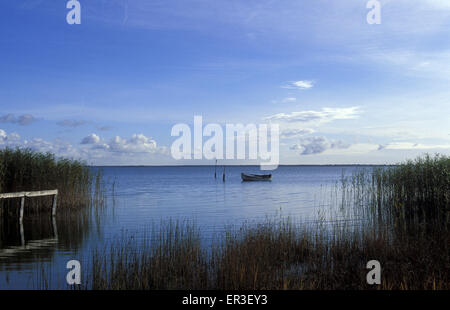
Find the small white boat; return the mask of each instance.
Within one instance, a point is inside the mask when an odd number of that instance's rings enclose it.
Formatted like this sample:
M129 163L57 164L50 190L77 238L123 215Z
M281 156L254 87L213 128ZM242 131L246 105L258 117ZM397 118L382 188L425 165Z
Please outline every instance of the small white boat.
M242 182L243 181L271 181L272 179L272 175L270 174L266 175L248 174L241 173Z

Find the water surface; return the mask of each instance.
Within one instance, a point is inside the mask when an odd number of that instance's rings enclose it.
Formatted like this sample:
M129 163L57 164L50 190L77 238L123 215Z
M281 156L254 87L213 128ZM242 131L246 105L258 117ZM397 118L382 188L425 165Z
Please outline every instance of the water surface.
M3 219L0 232L0 289L29 289L42 287L42 283L49 283L51 289L65 286L66 262L73 259L82 261L82 270L86 270L90 255L94 249L106 250L105 245L109 242L125 235L140 238L162 220L177 219L194 221L201 231L203 238L207 239L228 225L238 225L243 222L255 222L262 221L267 217L291 217L295 219L307 220L314 218L319 210L329 207L333 202L333 192L342 175L349 175L358 166L280 166L276 171L271 171L274 179L270 182L241 182L240 173L261 173L258 166L243 166L225 167L226 181L222 181L223 167L217 167L217 178L214 177L215 166L184 166L182 167L102 167L107 188L107 203L105 209L97 212L82 212L68 216L58 215L55 222L49 216L36 219L25 219L22 227L17 221Z

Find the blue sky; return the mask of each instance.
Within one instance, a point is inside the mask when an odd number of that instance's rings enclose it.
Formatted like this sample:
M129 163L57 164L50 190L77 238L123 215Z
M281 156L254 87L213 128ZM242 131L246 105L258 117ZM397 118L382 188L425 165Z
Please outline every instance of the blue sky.
M172 126L178 123L192 123L194 115L202 115L205 123L279 123L282 135L280 150L281 164L394 163L426 152L450 154L450 2L446 0L407 1L403 0L381 1L381 25L368 25L366 0L327 1L323 0L290 1L214 0L179 1L123 0L80 0L82 25L67 25L66 20L66 1L24 0L5 0L0 3L0 147L29 147L63 156L83 159L92 164L177 164L167 152L175 138L170 135Z

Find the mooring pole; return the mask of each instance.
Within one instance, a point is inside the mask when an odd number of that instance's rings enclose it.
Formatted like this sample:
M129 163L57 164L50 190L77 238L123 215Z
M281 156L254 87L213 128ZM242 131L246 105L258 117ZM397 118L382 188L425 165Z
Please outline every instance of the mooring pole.
M217 160L216 158L215 165L215 170L214 177L216 180L217 176L216 172L217 164Z
M225 166L223 166L223 182L225 182Z

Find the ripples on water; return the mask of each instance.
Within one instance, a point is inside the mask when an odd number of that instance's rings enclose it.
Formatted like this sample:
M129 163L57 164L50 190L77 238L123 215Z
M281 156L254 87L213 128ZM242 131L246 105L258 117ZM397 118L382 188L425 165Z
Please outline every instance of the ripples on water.
M357 166L282 166L271 172L273 176L272 182L241 182L240 173L262 173L254 166L226 167L226 183L222 182L222 167L217 167L217 179L214 179L214 166L196 166L194 167L103 167L107 188L108 201L106 209L98 212L76 214L69 216L58 215L55 223L49 217L38 219L25 219L22 227L15 221L3 219L0 232L0 289L18 288L23 289L39 287L44 281L35 281L39 278L49 279L51 284L60 287L64 284L66 271L65 266L67 261L75 259L86 262L94 249L102 249L109 242L126 234L139 238L145 235L162 220L172 219L191 220L200 228L203 238L208 239L216 232L229 225L239 225L244 222L257 222L268 218L289 216L297 220L313 219L320 209L327 209L333 202L333 192L343 173L348 176Z

